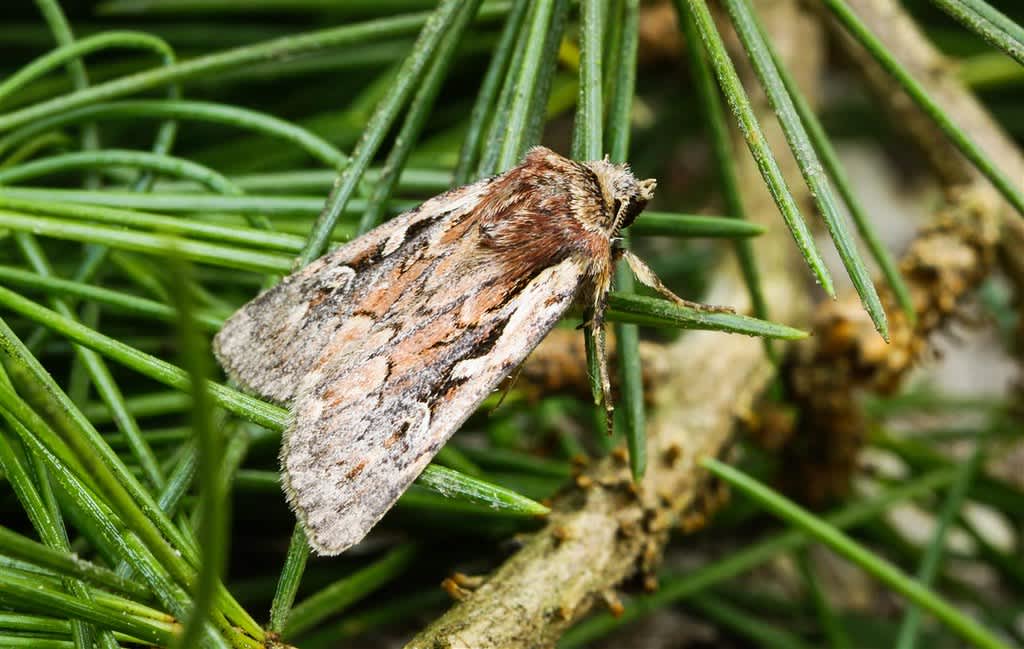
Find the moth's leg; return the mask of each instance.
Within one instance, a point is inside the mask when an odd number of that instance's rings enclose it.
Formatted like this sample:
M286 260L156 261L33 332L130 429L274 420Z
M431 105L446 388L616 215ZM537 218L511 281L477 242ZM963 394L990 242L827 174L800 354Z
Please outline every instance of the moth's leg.
M615 406L611 399L611 379L608 373L608 361L607 346L604 334L604 305L602 304L594 313L593 325L594 339L594 354L597 358L597 374L601 384L601 403L604 407L605 429L610 436L613 430L612 425L614 418Z
M653 289L668 299L682 306L706 312L716 312L735 313L734 309L726 306L710 305L683 299L675 294L663 284L651 268L638 257L628 250L620 250L621 254L638 280L645 285Z
M613 434L614 406L611 394L611 388L606 347L605 318L607 287L603 290L599 290L596 297L591 324L594 338L595 354L598 364L598 371L601 388L601 403L604 407L606 419L606 430L608 435Z
M488 416L492 415L503 403L518 381L522 373L525 362L525 359L524 362L520 363L513 371L510 376L506 378L504 382L505 384L501 391L499 398L496 404L487 411Z

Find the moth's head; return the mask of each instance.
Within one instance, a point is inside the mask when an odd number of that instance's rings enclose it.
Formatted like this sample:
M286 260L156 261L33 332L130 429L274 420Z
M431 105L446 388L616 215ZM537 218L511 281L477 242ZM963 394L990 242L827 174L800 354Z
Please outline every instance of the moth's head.
M630 226L652 198L656 184L656 179L637 180L627 164L613 164L606 159L584 163L594 172L601 187L605 202L610 212L610 235L615 236L624 228Z

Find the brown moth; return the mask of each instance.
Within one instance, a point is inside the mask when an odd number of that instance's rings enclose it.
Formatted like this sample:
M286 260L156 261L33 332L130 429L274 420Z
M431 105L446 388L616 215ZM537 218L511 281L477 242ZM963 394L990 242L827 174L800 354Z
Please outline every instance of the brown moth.
M615 245L619 231L631 224L653 195L654 179L638 181L626 166L603 161L578 163L540 146L531 150L521 164L500 175L443 193L326 255L249 302L229 319L214 341L214 351L230 377L262 398L291 406L292 418L281 447L284 491L317 553L335 556L362 539L473 411L522 361L576 301L591 315L601 362L601 381L608 395L608 373L604 361L603 319L615 261L623 257L640 280L678 302L640 259Z

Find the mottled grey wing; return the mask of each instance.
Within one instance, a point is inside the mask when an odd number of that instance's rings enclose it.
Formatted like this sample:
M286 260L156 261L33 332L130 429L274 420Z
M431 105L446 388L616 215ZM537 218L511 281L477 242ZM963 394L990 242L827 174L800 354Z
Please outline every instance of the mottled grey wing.
M571 257L530 277L511 277L498 261L476 258L470 267L431 268L419 285L401 296L383 318L356 314L343 323L299 385L293 412L293 422L285 435L282 455L285 489L290 502L307 529L310 542L321 554L335 555L362 539L422 470L450 436L557 322L573 301L583 276L583 261Z
M491 180L485 180L434 197L415 209L404 213L315 261L302 270L289 276L245 305L229 318L214 340L214 352L227 374L244 388L266 399L282 404L291 403L300 380L334 330L353 313L353 296L373 291L382 279L388 280L395 270L424 254L427 249L425 242L432 234L471 214Z

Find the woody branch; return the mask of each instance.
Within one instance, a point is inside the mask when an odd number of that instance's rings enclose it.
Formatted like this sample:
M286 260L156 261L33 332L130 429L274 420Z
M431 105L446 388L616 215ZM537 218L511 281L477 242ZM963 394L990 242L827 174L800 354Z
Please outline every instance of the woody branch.
M703 457L720 455L729 443L735 418L749 409L775 371L759 339L696 331L664 349L672 374L655 390L648 430L648 455L653 459L641 486L634 488L625 462L613 455L588 468L573 487L556 498L548 524L491 575L483 585L414 638L407 648L459 647L477 649L550 646L605 593L632 575L656 568L671 528L702 495L704 475L698 464ZM746 212L772 228L756 245L772 319L799 326L806 318L806 272L795 262L796 250L743 144L738 144ZM798 10L794 1L758 2L766 25L796 77L812 98L822 51L817 23ZM716 273L707 301L746 309L747 291L734 264L727 263ZM765 100L753 97L774 151L788 149ZM807 203L806 190L793 160L787 156L779 161L798 200Z

